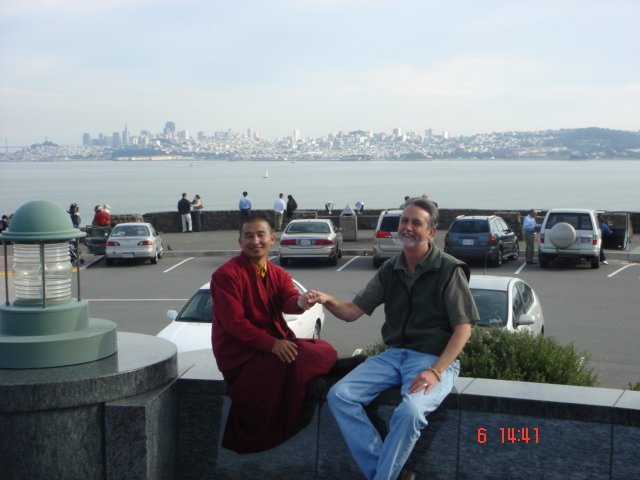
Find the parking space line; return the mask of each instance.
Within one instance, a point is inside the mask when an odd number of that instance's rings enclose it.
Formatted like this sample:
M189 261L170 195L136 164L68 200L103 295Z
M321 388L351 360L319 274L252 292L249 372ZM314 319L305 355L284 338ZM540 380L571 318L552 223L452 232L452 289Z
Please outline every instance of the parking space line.
M357 259L361 257L359 256L355 256L357 257L354 257L341 267L338 270L337 268L337 272L339 272L343 270L345 268L351 263Z
M630 264L623 267L608 275L607 278L613 277L613 276L627 268L636 265L634 264Z
M523 262L521 266L516 270L515 275L518 275L524 268L526 264L526 262Z
M166 273L189 261L190 260L191 260L195 257L190 257L170 268L162 272L165 273Z

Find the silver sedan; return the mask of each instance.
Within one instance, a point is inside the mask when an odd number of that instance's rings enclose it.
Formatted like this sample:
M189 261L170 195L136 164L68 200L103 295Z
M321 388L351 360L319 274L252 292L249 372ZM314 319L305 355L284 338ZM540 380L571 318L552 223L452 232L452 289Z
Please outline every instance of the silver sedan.
M287 266L290 258L318 258L327 260L330 265L337 265L337 260L342 257L342 247L343 243L342 228L337 228L331 220L315 219L301 219L291 221L282 234L279 245L279 256L281 266Z
M544 318L540 301L531 287L521 279L513 277L482 275L472 275L469 285L481 319L476 325L491 327L499 327L511 332L529 331L534 334L544 334Z
M161 236L150 223L122 223L115 226L107 239L105 251L107 265L113 265L115 259L150 259L152 264L156 264L158 259L162 258L164 251Z

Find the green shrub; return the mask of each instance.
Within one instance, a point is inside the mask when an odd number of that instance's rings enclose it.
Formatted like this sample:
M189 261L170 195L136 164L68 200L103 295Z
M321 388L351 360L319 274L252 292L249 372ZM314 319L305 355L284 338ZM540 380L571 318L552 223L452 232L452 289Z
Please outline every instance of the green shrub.
M504 330L475 327L472 330L472 335L461 356L461 376L480 378L581 386L598 386L597 378L587 366L590 356L587 352L577 352L573 343L561 346L555 338L525 333L510 333Z
M633 391L640 391L640 382L636 382L636 384L634 385L630 383L629 384L629 389Z
M465 347L461 356L461 376L468 377L581 386L598 386L597 376L586 366L591 356L586 352L577 352L573 343L561 346L554 338L524 333L511 333L495 328L473 327L471 338ZM379 340L368 345L362 352L369 356L375 356L388 348Z

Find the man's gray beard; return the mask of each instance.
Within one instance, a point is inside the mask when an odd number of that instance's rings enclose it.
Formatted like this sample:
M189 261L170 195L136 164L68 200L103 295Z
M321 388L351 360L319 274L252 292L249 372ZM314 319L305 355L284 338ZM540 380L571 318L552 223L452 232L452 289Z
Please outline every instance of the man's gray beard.
M399 234L399 241L402 243L403 247L412 248L417 248L424 245L428 243L428 239L422 240L424 241L419 241L414 237L408 236L410 237L406 237L402 234Z

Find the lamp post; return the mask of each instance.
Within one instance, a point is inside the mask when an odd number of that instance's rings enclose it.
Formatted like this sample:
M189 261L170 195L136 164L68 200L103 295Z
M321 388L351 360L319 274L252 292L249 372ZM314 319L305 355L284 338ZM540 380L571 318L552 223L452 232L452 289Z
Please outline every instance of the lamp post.
M80 299L80 267L77 280L78 298L73 298L71 291L72 268L69 249L69 240L85 237L85 233L73 227L70 217L62 207L52 202L37 200L22 205L14 214L8 230L0 234L0 239L14 242L14 259L13 276L15 287L15 300L12 305L9 299L9 282L6 241L4 246L6 303L0 306L0 368L13 368L17 369L55 367L91 362L113 355L117 351L116 324L108 320L92 319L88 317L88 302Z

